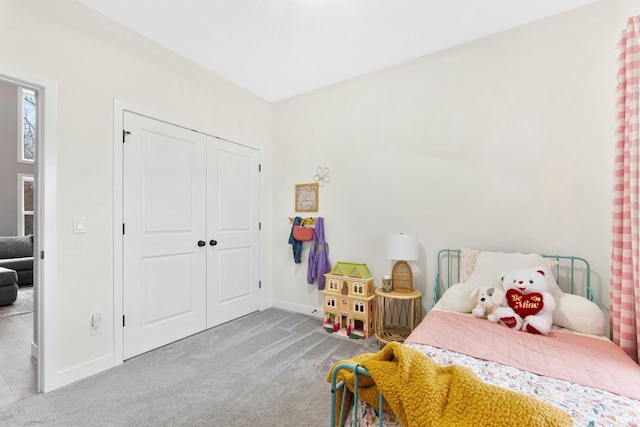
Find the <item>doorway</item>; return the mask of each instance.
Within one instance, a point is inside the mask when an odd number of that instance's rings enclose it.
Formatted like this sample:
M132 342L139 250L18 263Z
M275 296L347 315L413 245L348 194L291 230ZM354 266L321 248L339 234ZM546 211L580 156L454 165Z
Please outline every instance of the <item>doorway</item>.
M29 88L1 79L0 84L0 195L0 234L3 238L0 266L16 272L18 288L15 300L11 303L12 297L5 300L0 308L0 344L3 362L0 368L0 395L4 397L0 403L9 403L37 394L37 361L32 356L32 347L36 341L35 336L36 328L34 312L34 290L32 279L28 277L32 270L29 255L33 260L34 211L34 176L36 168L36 153L37 135L36 130L37 94Z
M17 115L25 115L33 131L31 145L19 148L19 141L29 130L19 128L24 122L14 121L18 137L2 141L3 144L12 144L16 153L11 160L31 167L31 170L16 174L17 185L13 187L18 200L15 207L16 234L33 234L32 313L15 316L12 327L18 325L22 335L16 342L20 347L19 351L25 358L19 362L31 367L21 376L11 375L11 381L18 381L10 387L15 397L22 398L47 390L48 381L45 377L46 358L44 351L45 334L43 309L46 298L43 292L45 277L52 290L55 286L55 251L51 251L50 261L45 265L43 260L45 236L51 248L55 247L55 175L54 171L55 139L53 131L55 127L55 109L57 94L55 82L16 73L5 73L0 70L0 85L6 89L14 91L15 97L6 104L4 100L0 107ZM30 103L33 108L29 111L23 110L24 103ZM10 365L3 363L4 368ZM21 148L27 150L20 153Z

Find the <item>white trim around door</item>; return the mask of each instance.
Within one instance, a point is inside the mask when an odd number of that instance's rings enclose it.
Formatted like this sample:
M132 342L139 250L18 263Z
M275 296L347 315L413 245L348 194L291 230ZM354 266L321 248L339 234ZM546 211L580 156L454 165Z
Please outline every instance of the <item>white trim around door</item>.
M57 250L56 209L57 189L56 185L57 127L57 82L19 70L1 68L0 73L0 80L33 90L38 96L38 116L37 120L39 132L36 151L38 156L34 178L37 191L35 203L36 215L35 227L37 231L34 243L34 338L32 344L32 354L37 360L37 392L48 392L63 385L64 379L58 368L58 343L56 339L58 307L54 304L57 287Z

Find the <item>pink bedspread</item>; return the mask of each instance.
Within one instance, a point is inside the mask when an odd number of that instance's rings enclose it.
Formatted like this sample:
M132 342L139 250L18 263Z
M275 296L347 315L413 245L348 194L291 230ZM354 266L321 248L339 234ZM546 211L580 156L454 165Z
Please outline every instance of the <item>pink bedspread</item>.
M486 320L455 313L434 310L430 312L407 339L406 343L424 344L446 349L485 360L490 360L541 375L574 382L586 386L626 396L640 400L640 367L617 346L609 341L582 335L560 332L552 332L545 336L512 330L499 324L492 323Z

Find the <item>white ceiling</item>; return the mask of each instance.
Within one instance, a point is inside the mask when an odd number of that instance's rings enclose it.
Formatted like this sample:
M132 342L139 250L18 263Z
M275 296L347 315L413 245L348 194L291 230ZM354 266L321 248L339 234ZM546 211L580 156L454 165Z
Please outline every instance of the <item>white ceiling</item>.
M396 64L590 3L597 0L78 0L228 80L265 99L273 102Z

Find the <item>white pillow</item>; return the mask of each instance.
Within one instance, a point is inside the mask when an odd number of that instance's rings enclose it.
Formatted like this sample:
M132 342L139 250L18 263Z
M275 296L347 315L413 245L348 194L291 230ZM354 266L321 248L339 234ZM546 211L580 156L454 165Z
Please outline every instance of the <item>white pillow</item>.
M594 303L582 296L564 293L553 295L556 303L556 308L553 312L553 322L555 325L567 328L577 332L596 335L604 335L605 331L605 316L601 309Z
M554 295L562 292L556 282L554 276L550 272L546 260L539 254L506 253L494 252L482 252L478 256L474 270L471 276L466 283L473 287L482 286L498 279L501 274L512 270L539 267L545 271L550 294Z
M472 289L468 288L465 283L459 283L453 285L447 289L437 303L439 309L448 311L452 311L464 313L470 313L477 303L476 299L471 297ZM496 287L502 288L496 285Z
M487 251L465 248L460 248L460 260L459 258L460 273L459 282L466 282L473 273L478 255ZM555 258L543 258L547 264L543 265L548 265L557 282L557 270L558 262ZM501 252L493 252L496 253L503 253Z
M481 286L499 286L499 276L503 273L510 270L539 267L544 270L550 294L554 295L562 293L544 258L538 254L507 253L495 252L481 252L477 257L473 272L467 281L455 285L448 289L440 300L439 307L444 310L463 312L470 312L477 303L471 296L471 291Z

